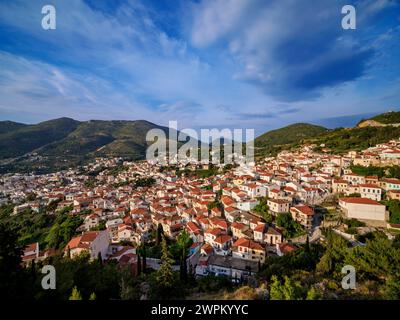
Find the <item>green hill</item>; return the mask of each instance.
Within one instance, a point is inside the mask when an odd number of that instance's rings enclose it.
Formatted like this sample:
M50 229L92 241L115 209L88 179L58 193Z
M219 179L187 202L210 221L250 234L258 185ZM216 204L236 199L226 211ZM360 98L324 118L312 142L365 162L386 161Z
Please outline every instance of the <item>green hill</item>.
M62 139L75 130L78 126L80 122L67 118L58 119L42 122L36 125L29 125L17 124L6 121L0 123L0 149L0 159L16 157L23 155L45 145Z
M368 120L373 120L379 122L383 124L389 124L400 123L400 112L391 111L373 117Z
M146 133L152 129L160 129L165 132L168 139L168 128L143 120L132 121L118 120L107 121L93 120L81 122L66 118L62 118L44 122L34 125L17 124L9 121L0 122L0 149L0 172L24 172L29 171L40 172L46 172L64 169L74 166L83 164L96 157L102 156L123 157L135 160L144 158L148 144L146 140Z
M28 126L25 124L19 123L11 121L0 121L0 134L5 133L9 133L25 126Z
M168 129L143 120L133 121L110 121L90 120L92 121L83 122L70 134L61 140L42 147L39 151L42 154L48 156L69 156L84 155L95 156L104 155L142 157L147 146L146 138L146 134L150 129L157 128L161 129L166 132Z
M318 135L327 131L327 129L321 126L314 125L305 123L297 123L282 128L266 132L255 139L254 143L256 150L255 154L269 155L268 154L274 155L278 152L282 150L295 144L301 143L304 139Z
M359 151L391 139L396 139L400 138L400 127L394 126L384 126L388 124L400 123L400 112L387 112L361 121L355 128L338 128L330 130L315 125L299 123L265 133L255 139L255 153L256 157L271 155L275 155L282 150L290 149L297 146L302 143L310 143L317 144L317 149L329 148L331 153L341 154L353 150ZM365 123L368 121L375 123L380 123L383 125L376 125L360 126L360 123Z
M359 151L383 142L393 139L398 139L400 136L400 127L385 126L387 127L368 127L358 128L358 127L350 129L340 128L332 130L308 140L305 142L314 143L320 146L322 144L326 148L330 149L332 153L340 154L352 150Z

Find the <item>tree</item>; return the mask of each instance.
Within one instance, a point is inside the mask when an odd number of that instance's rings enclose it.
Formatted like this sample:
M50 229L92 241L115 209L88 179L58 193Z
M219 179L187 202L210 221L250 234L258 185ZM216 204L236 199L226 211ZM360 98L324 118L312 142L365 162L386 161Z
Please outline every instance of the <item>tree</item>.
M285 297L282 285L277 277L278 276L273 275L271 278L272 284L271 282L270 291L270 300L284 300Z
M396 279L390 279L386 281L385 286L384 294L386 299L391 300L399 300L400 298L400 279L398 278Z
M400 223L400 201L398 200L390 200L386 202L386 204L390 213L390 222L393 223L397 224Z
M162 239L162 238L164 235L163 228L161 224L159 223L157 227L156 238L156 244L157 246L161 243Z
M392 241L388 239L386 235L382 232L375 232L373 239L366 241L366 246L359 246L353 249L346 257L346 264L350 264L354 266L358 272L368 274L371 278L371 276L387 280L400 276L400 249L395 246Z
M296 282L287 276L284 277L285 281L283 288L283 293L286 301L287 300L297 300L302 298L302 287L299 282Z
M290 238L301 235L303 233L303 229L301 225L298 222L294 221L290 213L282 213L277 216L276 222L278 226L284 228L284 232L283 233L285 237L286 238Z
M268 198L266 197L262 198L261 197L259 204L254 207L253 210L261 215L267 223L271 223L272 221L272 216L269 212L269 207L267 204L267 202Z
M158 271L157 272L157 280L159 284L162 289L168 289L172 287L174 278L173 274L172 265L173 261L170 257L167 244L165 237L163 237L162 240L162 254L161 258L160 267Z
M142 270L141 269L142 266L141 261L140 252L138 252L137 255L137 276L140 276Z
M90 295L89 300L96 300L96 294L94 292Z
M307 300L318 300L322 298L322 296L317 289L313 286L307 291L306 301Z
M9 298L14 298L19 296L21 292L20 292L27 284L23 282L24 269L20 266L22 261L21 257L23 253L22 247L17 244L18 236L17 231L2 223L0 225L0 297Z
M56 219L44 241L46 242L48 247L57 248L65 246L73 236L77 228L81 225L82 221L80 217L76 216L73 217L61 214L58 214Z
M103 261L101 252L98 252L97 260L101 266L103 263Z
M145 274L147 268L146 253L147 255L146 250L146 246L144 242L142 245L142 261L143 261L142 263L143 267L142 269Z
M177 240L177 244L180 251L180 276L181 280L187 280L187 263L186 261L188 248L189 248L192 242L192 240L190 237L189 233L185 229L178 235Z
M287 276L284 276L284 282L283 286L275 275L271 277L272 283L270 289L270 300L296 300L302 298L302 287L299 282L296 282Z
M69 300L82 300L81 294L80 293L76 286L74 286L72 290L71 297L70 295Z
M336 234L332 231L328 231L326 238L327 240L327 245L326 250L324 254L321 258L319 263L317 265L317 271L324 273L328 273L336 271L336 272L340 272L341 268L344 264L344 261L348 253L347 250L348 246L348 242L340 236Z

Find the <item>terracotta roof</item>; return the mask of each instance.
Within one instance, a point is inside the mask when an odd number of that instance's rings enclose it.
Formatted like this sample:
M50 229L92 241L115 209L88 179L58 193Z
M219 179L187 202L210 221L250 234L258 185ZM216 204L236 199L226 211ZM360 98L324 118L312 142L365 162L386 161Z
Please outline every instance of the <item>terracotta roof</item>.
M37 243L33 243L28 245L24 248L24 252L28 252L37 250L38 248L38 243L36 242Z
M377 201L366 198L353 197L349 197L347 198L342 198L338 199L347 203L360 204L371 205L375 205L384 206L378 202Z
M101 232L97 231L88 231L90 232L85 232L81 237L81 242L91 242L95 240L99 234Z
M209 229L206 231L204 232L206 233L213 234L211 235L217 236L221 234L222 232L223 234L223 230L219 228L212 228L214 229Z
M306 205L300 205L298 206L293 207L292 206L291 211L292 209L297 210L306 215L310 215L308 216L314 215L314 212L312 208Z
M207 243L203 245L201 249L202 250L204 250L207 254L211 254L213 251L213 249L211 245Z
M233 207L230 206L225 208L225 212L231 213L232 212L237 211L237 209Z
M69 242L66 247L67 248L73 249L78 247L82 237L81 236L77 236L77 237L72 238Z
M256 232L264 232L265 230L265 224L261 224L257 226L254 230Z
M296 250L298 248L296 247L295 246L288 243L281 243L280 245L279 243L279 248L281 252L285 254L286 253L288 253Z
M245 224L238 222L234 221L236 222L234 222L231 224L231 228L233 228L241 230L245 228L246 226Z
M220 235L222 236L218 236L214 241L215 242L222 244L227 242L231 240L232 238L231 236L225 235Z
M264 248L258 243L253 241L246 238L240 238L232 245L235 247L240 247L238 246L245 247L250 249L259 250L264 250Z

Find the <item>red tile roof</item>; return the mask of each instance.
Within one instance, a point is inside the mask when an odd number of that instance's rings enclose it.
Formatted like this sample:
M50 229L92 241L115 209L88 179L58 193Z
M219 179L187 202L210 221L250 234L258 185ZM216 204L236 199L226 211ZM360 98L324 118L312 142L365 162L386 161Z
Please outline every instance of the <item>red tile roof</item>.
M292 210L297 210L306 215L310 215L308 216L314 215L314 212L312 208L306 205L300 205L298 206L292 207L291 210L294 209Z
M246 238L240 238L232 245L235 247L245 247L249 249L258 250L264 250L264 248L258 243L254 241L250 240Z
M377 201L366 198L353 197L349 197L347 198L342 198L338 199L347 203L360 204L371 205L375 205L384 206L378 202Z

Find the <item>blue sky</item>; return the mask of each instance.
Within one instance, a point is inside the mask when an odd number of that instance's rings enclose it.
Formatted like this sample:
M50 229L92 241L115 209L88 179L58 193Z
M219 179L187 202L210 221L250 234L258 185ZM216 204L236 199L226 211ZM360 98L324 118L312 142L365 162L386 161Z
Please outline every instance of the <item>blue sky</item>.
M114 0L12 1L0 0L0 120L11 120L29 123L65 116L80 120L99 119L145 119L165 126L169 120L177 120L179 128L254 128L258 134L270 129L297 122L321 123L327 126L349 125L365 115L400 109L400 5L398 1L381 0L347 1L240 0L154 1ZM355 5L357 15L357 30L343 30L341 26L341 7L346 4ZM56 8L57 30L43 30L41 26L41 7L52 3Z

